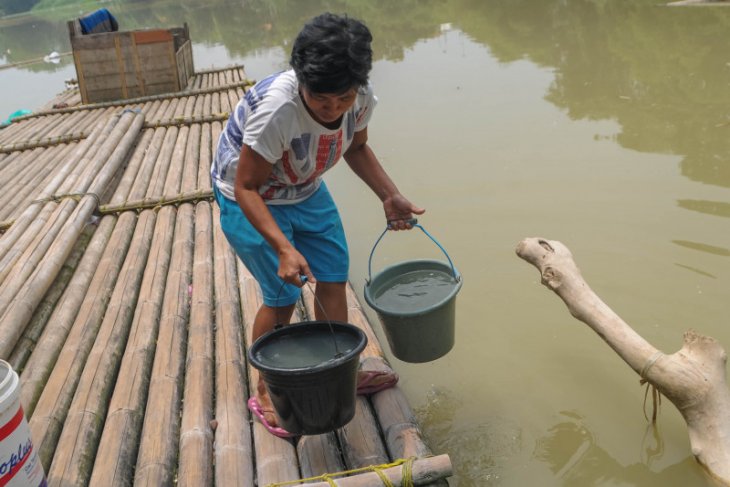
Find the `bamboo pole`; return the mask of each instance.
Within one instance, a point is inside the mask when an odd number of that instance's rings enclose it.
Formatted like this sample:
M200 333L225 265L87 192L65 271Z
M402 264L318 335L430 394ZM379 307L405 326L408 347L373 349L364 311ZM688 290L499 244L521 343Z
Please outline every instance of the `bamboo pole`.
M45 151L42 147L26 151L19 159L17 163L10 167L0 177L3 182L0 192L0 220L8 219L10 218L17 203L13 201L17 188L22 188L34 175L32 169L34 165L33 161L41 157Z
M187 357L185 366L184 405L181 423L177 482L179 486L204 487L213 485L213 430L211 425L214 415L213 405L214 393L214 365L215 359L213 351L214 335L213 294L213 232L211 206L207 201L196 204L195 236L190 318L187 352Z
M0 295L0 306L8 296L15 298L0 320L0 356L9 356L30 316L57 273L84 225L98 204L98 197L84 196L57 240L49 248L49 254L40 266L40 259L34 264L32 259L19 263L16 267L22 275L28 275L27 282L23 282L22 287L17 285L7 286ZM97 163L91 166L101 166L100 171L89 188L91 194L100 194L125 158L142 125L143 116L127 113L120 118L120 125L119 137L110 137L105 144L106 149L97 154ZM78 188L82 191L86 191L86 183L82 181ZM70 205L66 199L59 207L64 209ZM15 282L25 280L16 276ZM103 156L109 153L108 160ZM33 265L33 269L28 269L29 265Z
M62 349L56 361L46 360L36 352L30 359L40 361L35 367L27 366L22 375L21 402L30 416L30 430L46 472L49 468L81 375L101 327L105 327L104 336L108 339L115 320L119 320L123 327L125 318L131 320L131 309L136 299L136 289L142 277L137 259L146 259L146 253L141 256L152 237L143 232L147 226L151 227L149 222L144 221L136 232L137 215L131 211L120 216L100 262L84 297L83 302L65 341ZM110 216L104 219L111 222L116 217ZM133 232L137 238L133 242Z
M22 180L23 177L29 177L26 171L22 170L27 168L27 166L32 165L34 160L45 151L41 148L32 149L28 148L20 152L20 154L14 163L7 166L4 169L0 174L0 184L5 192L17 187L17 181Z
M121 249L125 251L130 242L115 229L116 217L102 219L87 248L61 300L54 309L49 321L53 325L46 328L41 336L20 376L21 386L21 403L27 416L33 416L37 402L71 332L74 327L79 328L87 322L94 306L106 306L112 289L112 280L118 275L121 264L121 258L117 258L117 264L112 263L115 258L108 252L115 251L123 256ZM82 354L83 347L75 336L71 341L74 345L71 353L77 356ZM113 246L107 251L106 246L113 233L117 238L114 244L120 244L121 248ZM69 374L73 367L62 367L58 373ZM97 310L98 322L101 322L101 312ZM68 360L59 363L69 364ZM21 349L19 345L16 350Z
M76 180L77 174L86 163L93 156L104 141L111 133L115 125L114 117L110 117L103 125L99 125L84 142L77 146L72 156L68 158L64 166L38 196L39 200L30 205L15 221L9 231L5 233L0 241L0 259L6 259L8 252L12 249L25 249L26 245L19 247L16 244L27 228L45 205L43 199L52 196L59 188ZM0 269L5 268L10 264L0 261ZM56 203L48 203L55 208Z
M193 206L185 203L177 211L177 218L171 268L166 285L159 333L157 350L154 354L154 363L149 378L149 393L139 449L136 459L135 483L139 485L166 485L171 483L175 472L180 428L180 414L185 356L186 325L189 312L189 288L191 284L193 235ZM165 185L174 191L179 190L184 159L182 155L187 144L187 127L179 131ZM106 467L100 464L93 477L101 485L121 485L121 480L104 474ZM133 402L121 405L126 410L137 411L140 405ZM174 207L162 207L160 214L175 213ZM125 468L134 465L132 458L122 464ZM118 455L123 461L128 455L121 451ZM113 432L109 437L113 443L116 436ZM178 111L184 108L184 104L178 104Z
M157 100L174 99L178 99L182 96L190 96L203 94L211 92L225 91L231 87L227 86L213 86L208 88L196 89L183 92L177 92L139 97L112 101L89 104L49 110L42 112L33 113L13 119L13 123L19 123L30 119L44 116L70 113L82 110L91 110L99 108L114 107L118 107ZM238 83L238 85L245 86L252 84L250 81L245 80Z
M412 483L408 483L403 479L407 477L404 466L397 466L384 469L380 471L388 480L393 487L406 487L410 485L420 486L433 485L434 481L442 480L452 475L453 471L449 455L440 455L432 457L413 460L410 476ZM341 487L369 487L383 485L383 481L377 473L369 472L347 477L332 479L335 485ZM331 487L333 484L327 481L299 484L287 484L287 487Z
M9 153L14 151L41 148L52 147L56 145L67 143L84 139L88 135L80 132L75 132L73 133L52 137L40 138L12 143L0 146L0 152Z
M43 116L36 120L32 123L28 122L21 122L18 117L12 120L11 126L0 131L0 143L5 143L10 140L20 140L31 137L36 133L41 133L46 130L47 127L55 123L59 118L59 114L52 114L47 116Z
M196 70L195 73L196 76L217 72L223 72L232 70L237 69L241 69L245 66L242 64L233 64L223 67L214 67L206 69Z
M8 184L7 190L3 189L0 195L0 220L11 220L17 217L28 204L29 200L36 197L39 189L45 187L70 153L73 146L61 146L40 152L33 164L18 164L25 175L21 178L13 178L13 182Z
M40 192L54 179L56 174L62 170L70 154L73 153L76 143L73 143L59 148L60 151L55 156L50 158L42 169L38 171L37 177L30 181L25 187L17 188L17 196L15 202L13 202L13 209L8 218L17 219L28 206L32 204L37 199ZM44 158L52 155L52 152L48 152Z
M70 283L94 232L97 228L95 224L89 222L85 227L58 275L38 306L35 310L29 323L8 361L16 371L20 372L24 370L26 362L36 346L42 333L53 314L55 309L59 309L62 303L61 299L65 295L66 289L70 288ZM56 326L55 320L50 326Z
M152 170L152 173L146 193L146 197L158 197L162 196L164 190L166 177L179 131L177 127L169 127L166 132L164 140L160 154Z
M147 129L142 134L131 158L130 158L126 168L116 187L116 191L115 195L107 206L117 204L122 204L128 197L132 190L135 181L139 172L143 166L147 153L152 150L152 143L155 130Z
M217 140L213 141L211 137L211 124L206 123L202 125L201 131L200 152L200 160L198 168L197 182L196 187L203 191L209 191L212 189L210 172L211 162L211 144L214 143L213 151L217 145Z
M86 361L67 414L63 418L63 411L58 411L59 417L49 418L62 423L63 429L57 443L48 446L48 450L44 450L46 438L42 438L39 453L43 462L51 458L46 454L51 453L53 459L47 471L48 486L86 485L89 479L110 396L114 387L122 354L129 335L129 331L139 295L139 290L153 238L156 216L151 210L140 214L118 283L115 287L101 326Z
M28 151L17 151L7 154L1 154L8 157L3 163L0 163L0 186L5 187L5 182L8 178L13 176L16 171L18 166L17 162L22 160L27 157Z
M331 432L326 434L307 436L302 436L297 443L297 455L300 463L301 475L302 478L314 477L325 473L342 471L347 468L341 458L339 442L335 433Z
M73 356L60 363L70 364L73 359L85 357L81 350L90 350L91 343L85 344L79 335L86 332L93 339L103 316L103 312L110 297L116 277L120 271L123 257L128 249L137 215L129 214L120 217L118 226L116 216L112 215L102 218L85 254L62 299L49 320L54 325L48 328L42 336L21 376L21 402L27 415L32 415L37 401L68 337ZM125 172L125 176L129 173L136 173L151 141L149 130L137 145ZM134 180L134 176L123 178L110 202L114 203L126 198L131 189L125 180ZM68 381L75 385L77 378ZM112 246L106 248L111 238Z
M142 198L146 195L153 172L155 169L156 162L159 157L166 140L167 129L163 128L153 129L152 138L149 149L145 152L143 160L132 185L132 190L129 195L129 199L134 200ZM145 132L150 132L151 128Z
M214 282L215 300L215 418L216 422L214 450L215 454L215 475L216 485L220 487L238 486L247 487L254 485L254 457L251 428L246 407L246 373L240 297L238 292L236 258L219 225L220 211L217 205L213 205Z
M92 484L105 485L125 485L132 480L125 472L132 471L138 452L142 459L146 454L144 438L140 446L140 439L145 403L148 399L147 387L150 382L158 384L149 391L149 400L155 404L155 413L149 417L153 424L147 428L168 428L174 432L176 427L168 425L171 421L177 424L178 415L170 408L176 407L173 401L156 401L154 396L170 386L175 387L175 380L170 384L170 377L177 377L174 371L163 365L162 370L150 378L160 320L161 308L172 299L164 292L167 288L175 290L177 286L166 286L173 232L179 232L175 222L176 208L164 206L159 213L155 230L155 238L140 292L140 303L137 308L132 325L129 342L121 362L119 377L112 396L105 427L101 437L91 480ZM156 162L155 167L171 168L165 179L165 187L178 188L182 164L179 147L185 147L187 130L180 130L178 140L166 139L175 145L171 151L163 150ZM159 466L157 460L167 452L174 452L173 448L163 448L162 454L156 455L152 467ZM160 337L160 347L174 347L170 340ZM146 465L143 460L137 472L142 479ZM175 258L179 260L182 251L177 244L174 253ZM157 445L166 443L165 439L153 434ZM155 176L158 181L166 175L159 170ZM184 269L176 265L171 276ZM189 280L184 273L186 293ZM183 229L193 224L190 215L190 225L182 225ZM175 135L177 131L171 129L170 134ZM185 294L182 300L188 302ZM163 418L158 417L163 410ZM153 453L159 453L153 447Z
M256 448L255 453L257 481L260 486L300 477L295 450L290 440L277 437L269 433L257 419L253 421L253 432ZM254 317L262 302L259 285L243 264L237 261L238 275L243 311L246 344L251 342ZM248 381L249 394L255 394L259 375L258 371L249 364L248 369L249 383Z
M127 343L120 343L118 353L123 354L116 378L103 386L112 390L110 404L98 403L98 411L108 410L103 426L103 432L91 425L85 425L95 436L100 433L98 448L91 442L81 447L93 455L93 468L89 481L90 485L118 486L131 484L138 447L142 456L144 448L139 445L142 420L157 425L170 420L168 415L176 413L174 404L155 401L154 396L170 386L167 382L177 382L179 375L173 367L165 370L167 380L150 378L153 359L156 365L155 348L158 332L164 327L160 322L163 307L170 291L177 293L179 285L168 282L168 269L171 281L176 273L187 271L181 260L179 247L180 231L176 226L176 208L168 207L161 209L156 219L151 248L148 256ZM163 444L169 439L160 435L148 435L143 441L148 439L158 445ZM174 344L160 336L160 346L174 348ZM148 465L140 464L135 475L141 475ZM82 470L83 466L79 459L73 470ZM148 385L150 405L145 416L145 404L148 398ZM181 311L180 318L185 320L187 312ZM174 234L176 242L172 252ZM154 485L165 485L164 481Z

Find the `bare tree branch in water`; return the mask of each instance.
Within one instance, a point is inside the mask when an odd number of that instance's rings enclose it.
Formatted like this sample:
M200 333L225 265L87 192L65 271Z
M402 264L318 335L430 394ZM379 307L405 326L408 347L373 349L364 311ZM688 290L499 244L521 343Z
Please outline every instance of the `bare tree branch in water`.
M540 270L542 283L557 294L564 302L572 316L588 325L635 371L675 405L687 423L692 452L699 463L703 465L712 476L730 486L730 393L726 381L726 352L715 339L700 335L691 330L685 333L683 348L672 354L664 354L641 337L597 296L584 280L568 248L560 242L537 238L526 238L519 243L516 250L517 255Z

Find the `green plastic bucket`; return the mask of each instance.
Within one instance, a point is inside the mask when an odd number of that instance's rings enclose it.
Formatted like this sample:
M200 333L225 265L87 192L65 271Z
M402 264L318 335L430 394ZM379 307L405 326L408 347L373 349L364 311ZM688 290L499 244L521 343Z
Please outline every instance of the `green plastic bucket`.
M333 321L313 321L294 324L277 328L258 338L249 349L248 356L251 363L260 373L271 398L280 426L290 433L301 435L315 435L330 432L347 424L354 417L356 406L357 376L360 354L367 343L367 337L360 329L350 324Z
M422 226L413 221L413 225L421 229L446 255L449 263L437 260L412 260L398 263L384 269L373 277L371 267L373 252L386 232L387 228L376 242L370 255L369 268L369 277L364 290L365 300L377 313L393 355L404 362L421 363L433 361L447 354L453 347L455 340L455 304L456 296L462 285L462 278L444 249Z

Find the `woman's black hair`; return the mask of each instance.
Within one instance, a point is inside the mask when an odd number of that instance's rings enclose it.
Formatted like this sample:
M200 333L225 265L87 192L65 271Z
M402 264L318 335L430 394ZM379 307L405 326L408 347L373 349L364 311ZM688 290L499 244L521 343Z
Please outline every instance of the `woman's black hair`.
M366 86L372 65L371 33L365 24L355 19L330 13L324 13L314 18L303 27L294 42L291 55L290 63L296 74L299 83L313 93L342 93L354 87L359 88Z

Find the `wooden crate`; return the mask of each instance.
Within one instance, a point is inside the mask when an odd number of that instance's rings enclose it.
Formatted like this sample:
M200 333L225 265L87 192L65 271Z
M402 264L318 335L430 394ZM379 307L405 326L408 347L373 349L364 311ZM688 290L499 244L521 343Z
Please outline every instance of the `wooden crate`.
M123 31L81 35L78 20L67 22L81 96L84 103L91 103L116 100L179 91L185 89L194 72L192 49L187 23L181 28Z

